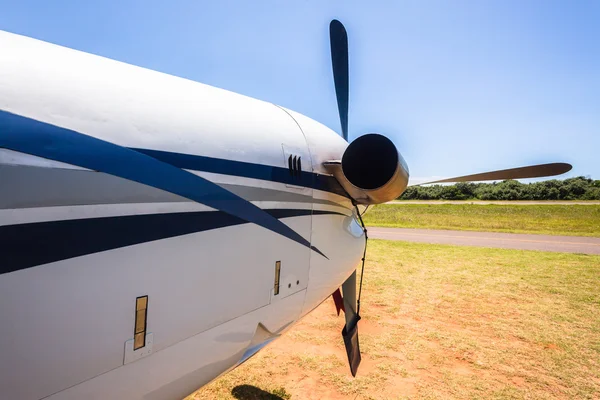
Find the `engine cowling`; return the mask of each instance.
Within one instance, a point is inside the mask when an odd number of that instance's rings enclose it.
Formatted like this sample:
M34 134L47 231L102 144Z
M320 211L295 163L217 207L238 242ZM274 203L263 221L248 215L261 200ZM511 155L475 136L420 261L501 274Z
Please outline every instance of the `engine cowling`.
M323 164L330 171L356 203L367 205L384 203L398 198L404 191L408 185L409 171L406 163L390 139L380 134L370 133L359 137L349 144L344 153L341 160L328 161Z

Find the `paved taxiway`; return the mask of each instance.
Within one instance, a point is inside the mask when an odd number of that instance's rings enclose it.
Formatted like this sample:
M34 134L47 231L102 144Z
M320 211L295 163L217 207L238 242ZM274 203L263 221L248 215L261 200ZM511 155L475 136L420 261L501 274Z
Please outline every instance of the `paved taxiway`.
M462 245L471 246L529 250L593 254L600 254L600 238L572 236L560 236L502 233L462 231L416 229L368 227L368 238L440 244Z

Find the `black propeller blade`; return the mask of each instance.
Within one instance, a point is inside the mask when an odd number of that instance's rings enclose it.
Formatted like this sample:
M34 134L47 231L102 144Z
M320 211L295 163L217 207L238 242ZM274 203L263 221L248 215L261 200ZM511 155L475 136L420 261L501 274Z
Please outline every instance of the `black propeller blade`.
M348 55L348 40L346 31L342 23L337 20L332 20L330 24L330 42L332 63L335 87L343 138L348 141L348 116L349 94L349 78Z
M357 274L356 269L349 278L342 284L343 302L346 323L342 331L342 337L343 337L352 376L355 377L361 361L361 355L359 346L358 331L358 322L360 318L358 311L357 295L356 294Z
M337 20L332 20L330 24L330 41L332 64L336 94L343 138L348 141L349 78L348 53L348 40L347 33L342 23ZM356 294L356 270L342 285L343 303L341 308L339 304L339 293L334 292L334 297L339 316L339 309L344 309L346 322L342 332L352 376L355 376L361 360L358 336L359 306L359 298ZM364 255L363 257L363 271L364 269ZM365 244L365 255L366 253L366 242Z
M548 164L544 164L494 171L487 172L463 176L433 181L419 184L420 185L436 183L462 182L483 181L496 180L519 179L546 177L558 175L565 173L571 170L572 166L566 163L550 163Z

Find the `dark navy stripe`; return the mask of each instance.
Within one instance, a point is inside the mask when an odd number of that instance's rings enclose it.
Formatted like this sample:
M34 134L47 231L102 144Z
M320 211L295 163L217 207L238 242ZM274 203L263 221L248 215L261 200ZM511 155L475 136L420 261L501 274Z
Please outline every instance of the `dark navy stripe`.
M333 193L346 197L348 196L337 180L332 176L302 171L300 175L292 175L288 168L278 167L252 163L202 156L146 149L132 148L135 150L164 162L183 169L229 175L241 177L258 179L293 185L312 188Z
M220 211L211 211L207 212L187 212L109 217L54 221L0 226L0 274L7 273L49 263L137 244L247 223L247 221ZM330 214L344 215L334 212L317 210L285 209L264 210L276 219L299 216Z
M311 247L309 242L291 228L253 204L212 182L140 152L89 136L78 132L3 111L0 111L0 147L78 166L106 173L167 191L219 210L248 222L254 223L312 249L325 257L318 249Z

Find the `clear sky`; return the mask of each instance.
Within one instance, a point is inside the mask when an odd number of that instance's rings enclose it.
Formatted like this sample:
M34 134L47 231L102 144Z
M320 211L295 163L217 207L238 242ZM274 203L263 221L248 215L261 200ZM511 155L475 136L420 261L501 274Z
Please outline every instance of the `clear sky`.
M600 180L600 0L395 1L255 0L251 1L159 0L86 1L78 0L0 0L0 29L21 34L220 87L292 108L340 132L329 54L328 23L333 17L341 20L348 30L350 46L350 139L370 131L385 134L394 141L410 166L413 178L451 176L545 162L564 161L575 165L569 176L588 175Z

